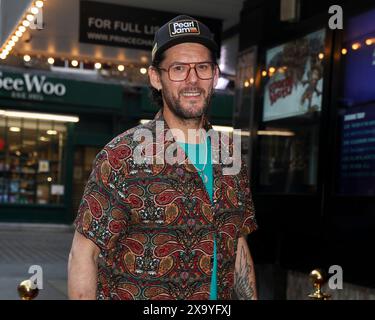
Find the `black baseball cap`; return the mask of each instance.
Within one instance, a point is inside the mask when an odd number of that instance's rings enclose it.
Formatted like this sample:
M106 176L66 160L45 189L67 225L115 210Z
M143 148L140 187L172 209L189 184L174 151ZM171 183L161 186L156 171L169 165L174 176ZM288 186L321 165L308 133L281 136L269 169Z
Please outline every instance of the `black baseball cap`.
M205 46L217 55L218 51L218 46L214 40L214 36L206 25L199 21L187 15L179 15L168 22L158 29L158 30L155 34L152 52L152 61L159 57L161 53L171 47L181 43L192 42L199 43Z

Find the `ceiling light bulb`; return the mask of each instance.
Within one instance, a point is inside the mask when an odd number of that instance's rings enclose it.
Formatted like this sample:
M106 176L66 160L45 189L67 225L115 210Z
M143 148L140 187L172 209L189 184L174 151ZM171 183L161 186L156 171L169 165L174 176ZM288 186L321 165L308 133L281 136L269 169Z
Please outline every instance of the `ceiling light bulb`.
M31 59L32 58L28 55L24 55L23 59L24 59L25 62L29 62Z
M98 63L95 63L94 67L96 68L94 69L100 69L102 66L100 62L96 62Z
M30 11L31 13L35 15L38 14L39 10L37 7L32 7Z
M55 58L49 57L48 60L47 60L50 65L53 65L55 60L53 59Z
M77 67L79 63L78 62L77 60L73 60L72 59L71 64L73 67Z
M35 4L36 7L41 8L42 8L44 4L43 1L36 1Z
M118 65L117 69L118 67L118 71L123 72L125 68L123 65Z
M147 73L147 69L143 67L144 68L140 68L140 73L144 75L145 74Z

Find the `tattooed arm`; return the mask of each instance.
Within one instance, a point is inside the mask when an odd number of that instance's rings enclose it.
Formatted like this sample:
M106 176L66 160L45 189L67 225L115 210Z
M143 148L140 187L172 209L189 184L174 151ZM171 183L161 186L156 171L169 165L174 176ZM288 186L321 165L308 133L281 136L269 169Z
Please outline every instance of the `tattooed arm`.
M235 264L234 283L234 291L236 295L239 300L256 300L257 298L256 283L255 272L252 258L245 238L241 237L238 241L237 251Z

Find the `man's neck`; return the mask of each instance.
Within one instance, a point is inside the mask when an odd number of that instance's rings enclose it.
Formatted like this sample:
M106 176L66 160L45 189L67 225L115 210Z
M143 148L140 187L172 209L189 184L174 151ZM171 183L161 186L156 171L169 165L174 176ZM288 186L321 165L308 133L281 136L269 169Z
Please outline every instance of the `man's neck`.
M174 138L177 142L182 142L189 143L193 144L200 143L200 139L199 130L203 128L204 116L194 119L182 119L178 117L172 112L167 108L163 107L163 116L168 126L171 130L173 134ZM195 130L197 134L193 135L191 132L189 135L189 130ZM179 129L179 131L173 129Z

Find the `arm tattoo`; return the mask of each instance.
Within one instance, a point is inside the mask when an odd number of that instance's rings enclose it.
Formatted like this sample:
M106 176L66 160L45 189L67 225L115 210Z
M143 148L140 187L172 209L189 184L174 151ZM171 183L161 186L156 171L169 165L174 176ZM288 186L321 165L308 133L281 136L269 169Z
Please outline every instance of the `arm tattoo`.
M239 268L235 270L234 279L234 290L239 300L248 300L253 298L254 294L254 285L250 279L250 273L252 272L250 264L248 260L249 258L247 253L244 247L242 245L239 260L240 258L239 264Z

